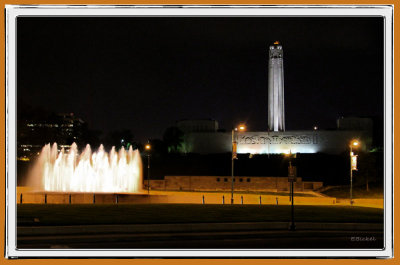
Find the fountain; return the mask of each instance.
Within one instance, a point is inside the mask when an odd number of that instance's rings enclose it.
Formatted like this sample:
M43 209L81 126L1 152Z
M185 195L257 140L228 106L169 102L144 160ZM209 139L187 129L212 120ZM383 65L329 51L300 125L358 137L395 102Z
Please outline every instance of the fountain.
M96 152L92 152L90 145L87 145L85 149L79 154L77 146L74 142L67 153L64 149L58 150L58 146L55 142L51 147L49 143L43 147L29 178L29 186L37 188L42 191L51 192L87 192L96 193L100 192L109 193L139 193L142 188L142 162L138 150L133 150L131 146L128 151L122 148L117 152L113 146L109 153L106 153L102 144Z

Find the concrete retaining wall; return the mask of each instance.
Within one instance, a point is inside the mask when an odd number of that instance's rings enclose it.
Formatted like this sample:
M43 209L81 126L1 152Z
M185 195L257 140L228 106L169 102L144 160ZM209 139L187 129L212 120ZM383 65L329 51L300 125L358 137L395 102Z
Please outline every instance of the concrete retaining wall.
M232 180L231 176L167 176L162 180L150 180L150 186L152 190L190 191L227 191L231 190ZM235 177L234 189L237 191L290 191L290 184L287 177ZM294 191L300 191L315 190L323 186L323 182L303 182L301 178L297 178L297 180L294 184ZM147 186L147 180L144 183L146 190Z

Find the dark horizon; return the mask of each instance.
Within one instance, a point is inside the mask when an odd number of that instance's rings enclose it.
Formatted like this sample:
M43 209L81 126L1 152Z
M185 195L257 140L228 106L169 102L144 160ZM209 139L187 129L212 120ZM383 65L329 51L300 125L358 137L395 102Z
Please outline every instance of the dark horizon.
M354 116L383 117L383 18L376 17L338 18L278 18L258 17L236 18L192 18L153 17L141 18L77 18L47 17L39 18L19 17L17 23L18 28L17 61L17 101L44 108L51 111L73 113L87 122L90 128L106 132L126 128L132 131L137 142L150 138L161 138L163 131L178 120L211 118L217 120L222 128L228 129L240 122L247 122L250 131L267 130L267 86L268 46L278 39L283 44L284 56L286 130L310 129L315 125L322 129L335 127L336 118L343 116Z

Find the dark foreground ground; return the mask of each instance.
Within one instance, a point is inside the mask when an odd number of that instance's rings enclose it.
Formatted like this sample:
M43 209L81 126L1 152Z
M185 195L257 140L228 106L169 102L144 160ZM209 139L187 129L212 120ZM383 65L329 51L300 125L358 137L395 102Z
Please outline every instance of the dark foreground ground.
M204 223L245 222L285 222L290 221L291 205L227 205L175 204L83 204L64 205L48 204L18 204L17 209L18 225L25 226L83 225L108 224L161 224L184 223ZM320 206L300 205L295 207L295 219L299 222L369 223L383 223L383 209L365 207L347 206Z
M383 210L374 208L343 206L295 206L296 231L289 231L290 215L290 206L264 205L189 205L157 204L155 205L18 205L17 216L17 248L110 248L201 249L262 249L295 248L305 249L318 248L351 249L355 248L368 249L383 249Z

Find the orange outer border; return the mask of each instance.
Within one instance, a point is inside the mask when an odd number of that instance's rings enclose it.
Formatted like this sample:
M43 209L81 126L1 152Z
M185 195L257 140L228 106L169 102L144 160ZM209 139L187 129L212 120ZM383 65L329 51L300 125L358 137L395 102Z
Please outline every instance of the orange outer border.
M0 248L3 254L0 258L0 264L27 264L48 265L56 263L59 265L82 264L94 264L98 265L111 264L118 262L118 265L129 264L138 264L142 265L157 264L170 264L178 265L190 263L191 264L205 264L209 265L216 264L221 265L225 264L229 265L256 264L284 264L291 265L296 264L319 265L322 261L324 265L349 263L363 265L379 262L394 264L399 260L400 248L395 246L394 259L382 260L338 260L301 259L303 260L249 259L244 260L236 259L165 259L121 259L117 260L109 259L62 259L58 260L48 259L20 260L8 260L4 258L5 242L4 228L5 214L5 58L1 64L0 82L3 86L0 94L1 110L0 120L3 121L0 125L0 133L1 137L0 146L0 157L1 173L0 188L1 192L0 201L1 222L2 226L0 229ZM184 1L170 0L120 0L114 2L110 0L66 0L62 1L58 0L6 0L1 0L1 5L4 11L1 13L0 28L2 37L0 54L5 55L5 28L4 9L6 4L19 5L53 4L108 5L122 4L139 5L190 5L289 5L394 5L394 30L399 22L400 18L397 1L367 0L359 1L333 0L329 1L313 0L274 0L270 1L254 0L249 1L227 0L208 1L202 0L188 0ZM394 32L394 117L398 117L399 112L399 108L396 103L400 104L399 93L398 95L399 88L396 82L396 78L399 79L400 73L399 57L400 51L400 34L396 34L396 29ZM398 154L399 142L394 139L394 179L396 179L396 174L400 169L400 163ZM396 138L399 127L399 123L394 122L394 137ZM399 181L394 181L394 190L400 190ZM395 229L394 238L396 239L400 238L399 229ZM399 220L399 211L394 210L394 219ZM398 205L399 196L394 196L394 205Z

